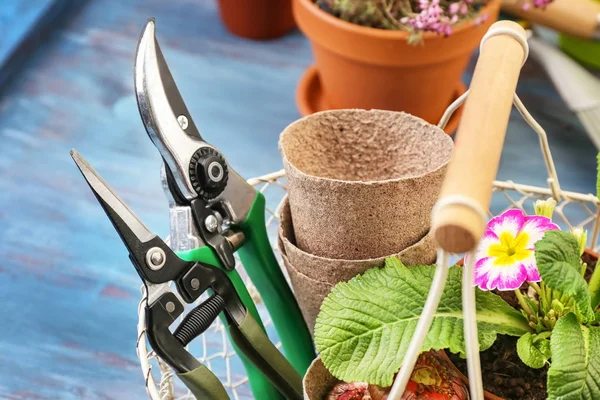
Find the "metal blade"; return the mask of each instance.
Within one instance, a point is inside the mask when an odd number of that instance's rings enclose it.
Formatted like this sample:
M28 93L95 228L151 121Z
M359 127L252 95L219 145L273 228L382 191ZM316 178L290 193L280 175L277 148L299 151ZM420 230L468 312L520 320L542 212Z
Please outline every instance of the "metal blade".
M188 111L171 74L155 37L155 24L152 18L147 24L139 40L134 68L136 96L141 117L149 137L157 148L174 177L180 192L186 198L190 200L198 196L192 186L189 176L189 167L191 158L199 147L208 146L202 139Z
M112 189L93 168L74 148L70 153L73 159L92 190L116 228L128 247L132 249L132 243L128 243L128 238L124 237L121 227L124 223L134 235L140 243L145 243L156 237L139 219L127 205L118 196Z

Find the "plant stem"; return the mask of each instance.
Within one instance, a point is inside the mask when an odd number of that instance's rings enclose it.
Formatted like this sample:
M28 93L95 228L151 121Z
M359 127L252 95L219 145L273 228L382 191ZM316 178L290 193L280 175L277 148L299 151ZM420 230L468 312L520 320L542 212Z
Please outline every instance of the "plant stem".
M515 289L514 291L516 295L518 301L521 306L525 311L528 315L533 316L533 314L530 308L519 289Z
M529 284L535 291L538 295L539 296L543 295L542 294L542 290L538 284L534 282L528 282Z
M587 265L584 261L583 263L582 261L581 266L580 272L582 277L584 277L587 270Z
M550 331L544 331L546 332L542 332L537 335L537 338L542 339L546 339L550 337L552 332Z
M397 27L399 28L403 28L403 27L400 23L392 14L390 8L388 8L387 2L386 0L382 0L381 3L382 3L382 7L386 17Z
M549 304L547 304L547 292L548 288L542 281L540 285L540 290L541 294L539 296L540 309L542 309L546 310L549 306Z
M600 304L600 269L597 264L590 279L588 286L590 292L591 298L591 306L594 311Z

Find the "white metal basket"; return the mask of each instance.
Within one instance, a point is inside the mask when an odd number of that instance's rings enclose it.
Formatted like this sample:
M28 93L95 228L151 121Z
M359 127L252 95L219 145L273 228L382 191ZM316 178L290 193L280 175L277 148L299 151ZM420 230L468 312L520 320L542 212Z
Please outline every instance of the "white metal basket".
M600 247L598 240L600 224L599 201L596 195L565 191L561 188L549 148L545 132L530 115L519 99L515 95L515 105L521 114L539 136L541 149L545 160L548 173L547 188L520 184L510 181L494 181L492 205L489 211L490 215L496 215L509 208L520 208L531 215L534 202L539 199L554 198L557 202L555 213L555 221L565 229L580 227L589 230L589 247L596 252ZM208 366L221 380L233 399L253 399L252 394L240 360L230 344L224 327L218 318L205 334L189 350L198 357L199 361ZM195 397L179 382L170 368L158 358L148 345L145 330L145 316L143 309L145 298L140 302L139 313L137 350L149 397L154 400L194 399ZM279 210L286 195L285 176L283 170L247 181L265 195L268 206L266 223L273 247L278 255L276 236L278 224ZM265 308L254 286L239 263L238 268L255 301L272 340L276 340L276 335ZM468 92L450 106L439 125L442 129L452 114L466 99ZM288 273L282 268L286 277Z

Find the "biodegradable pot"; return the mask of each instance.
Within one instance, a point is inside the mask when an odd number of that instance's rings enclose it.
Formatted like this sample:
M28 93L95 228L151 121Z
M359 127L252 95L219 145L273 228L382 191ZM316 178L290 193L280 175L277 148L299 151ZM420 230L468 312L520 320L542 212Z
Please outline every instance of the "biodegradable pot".
M303 390L304 400L324 400L330 389L335 385L341 381L333 376L326 368L319 357L312 362L303 379Z
M291 0L219 0L219 10L222 21L228 30L232 33L238 36L250 39L263 40L273 39L284 35L296 27L292 12L292 5Z
M478 25L468 21L456 27L449 37L430 32L423 35L424 45L407 44L409 33L405 31L369 28L344 21L318 8L312 0L293 0L294 16L301 31L311 40L314 57L327 102L333 108L343 108L382 109L407 112L420 117L432 123L437 123L452 100L473 52L479 45L482 38L499 14L500 0L492 0L480 13L488 15L487 21Z
M437 127L407 113L376 110L332 110L309 115L289 125L281 135L279 143L287 178L290 207L297 247L307 253L320 257L342 260L365 260L393 255L417 242L429 231L432 207L437 199L453 147L452 139Z
M280 211L280 222L279 237L283 252L297 271L310 279L334 285L343 281L347 281L371 268L382 266L390 255L373 259L359 260L330 259L313 255L303 251L297 247L294 234L289 202L285 200ZM428 233L417 242L395 254L405 265L429 265L435 263L437 248L432 234Z
M302 251L295 246L295 242L290 212L289 203L285 201L280 212L280 227L278 237L278 245L296 297L303 316L312 335L322 302L338 282L347 281L371 268L384 266L386 257L363 260L343 260L329 259L312 255ZM435 263L437 249L432 234L427 234L413 245L395 254L405 265L429 265Z
M314 335L314 329L317 317L322 303L325 298L333 288L333 284L322 282L312 279L297 271L289 261L286 255L282 253L282 258L290 279L300 310L312 336Z

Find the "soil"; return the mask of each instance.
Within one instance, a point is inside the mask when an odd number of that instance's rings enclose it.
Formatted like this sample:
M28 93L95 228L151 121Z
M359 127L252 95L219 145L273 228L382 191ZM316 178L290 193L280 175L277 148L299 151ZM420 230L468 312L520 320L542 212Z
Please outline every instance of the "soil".
M516 351L516 343L518 338L509 336L499 335L494 345L489 349L480 353L484 388L490 393L508 400L546 400L546 392L547 366L541 369L533 369L522 363ZM457 355L448 353L446 354L463 374L467 375L467 369L466 360L462 359Z
M596 259L587 253L582 254L582 260L587 264L587 268L586 272L584 276L585 280L589 282L590 279L595 268L597 261L597 259Z

